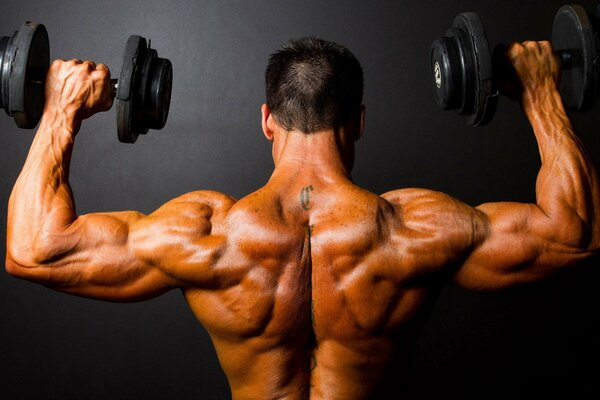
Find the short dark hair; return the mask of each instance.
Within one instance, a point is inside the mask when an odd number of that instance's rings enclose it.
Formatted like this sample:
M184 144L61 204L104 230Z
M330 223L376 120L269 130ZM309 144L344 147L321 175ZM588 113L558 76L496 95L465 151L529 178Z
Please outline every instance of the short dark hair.
M359 114L363 95L363 73L360 63L347 48L336 43L312 37L305 37L289 42L270 56L265 76L267 104L278 123L286 130L299 130L306 133L340 126Z

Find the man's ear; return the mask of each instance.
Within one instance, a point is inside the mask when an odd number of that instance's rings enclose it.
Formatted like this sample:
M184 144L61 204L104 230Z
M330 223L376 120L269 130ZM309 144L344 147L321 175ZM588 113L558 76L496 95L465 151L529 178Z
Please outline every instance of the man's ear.
M261 106L261 113L262 117L261 122L262 128L264 135L268 140L272 142L274 137L273 124L273 117L270 108L266 103Z
M354 133L354 140L357 141L361 138L364 132L365 124L366 105L362 104L361 103L359 117L357 122L358 122L356 129Z

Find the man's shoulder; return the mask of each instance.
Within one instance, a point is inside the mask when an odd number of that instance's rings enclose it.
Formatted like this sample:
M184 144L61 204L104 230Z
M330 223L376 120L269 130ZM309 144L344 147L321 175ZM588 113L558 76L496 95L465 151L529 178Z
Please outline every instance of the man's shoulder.
M202 190L190 192L179 196L172 199L144 218L139 219L132 228L132 242L140 255L148 259L156 259L160 254L167 255L172 254L171 249L180 247L192 240L197 240L211 235L235 202L231 197L219 192Z
M391 191L380 196L393 205L402 227L412 229L434 232L445 240L449 240L453 237L457 237L462 240L470 235L475 221L481 218L474 208L447 194L437 191L426 189L410 188Z
M219 192L202 190L190 192L176 197L165 203L146 217L137 222L136 228L146 228L151 227L155 231L159 229L179 232L185 227L190 228L195 234L199 232L210 232L213 224L218 221L223 219L234 204L237 201L231 197Z

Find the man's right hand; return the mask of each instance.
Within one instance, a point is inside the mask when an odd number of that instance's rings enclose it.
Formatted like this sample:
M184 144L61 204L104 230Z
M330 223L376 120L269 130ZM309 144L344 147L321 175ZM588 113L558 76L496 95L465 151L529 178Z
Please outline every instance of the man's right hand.
M560 77L560 67L558 59L552 48L550 42L546 41L539 42L533 41L529 41L521 43L514 43L510 45L506 51L506 56L514 70L516 82L521 91L516 98L526 103L539 97L540 92L554 91L558 91L558 85Z
M45 89L45 104L44 113L51 112L65 112L77 120L85 119L96 113L110 109L112 105L112 100L109 69L103 64L96 64L90 61L71 60L67 61L55 60L48 71Z

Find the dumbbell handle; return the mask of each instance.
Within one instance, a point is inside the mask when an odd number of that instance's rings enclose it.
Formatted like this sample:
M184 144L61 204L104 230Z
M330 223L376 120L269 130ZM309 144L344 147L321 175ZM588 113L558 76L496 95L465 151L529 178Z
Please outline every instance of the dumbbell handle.
M111 97L114 98L116 97L116 93L118 88L118 79L111 79L110 83L111 89ZM43 81L35 80L34 80L30 82L36 85L42 85L46 82Z
M111 97L114 99L116 96L117 91L118 87L118 79L111 79Z

